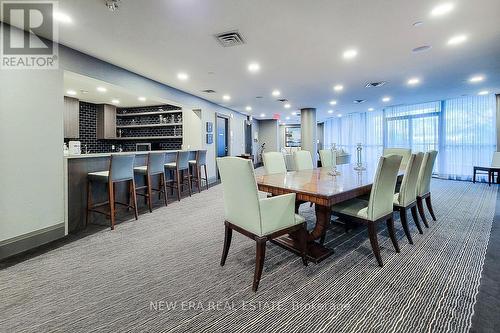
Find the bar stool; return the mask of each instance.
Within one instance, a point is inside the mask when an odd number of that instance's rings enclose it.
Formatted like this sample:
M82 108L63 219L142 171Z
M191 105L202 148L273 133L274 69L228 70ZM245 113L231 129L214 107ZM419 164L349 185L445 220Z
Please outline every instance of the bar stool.
M149 153L148 155L147 166L134 167L134 174L140 175L145 177L145 186L136 187L136 191L146 190L145 193L137 193L137 195L144 196L148 204L149 210L152 213L152 191L158 192L160 199L163 192L164 196L164 202L167 207L167 194L164 169L165 159L165 153ZM155 175L159 175L160 179L158 188L153 188L151 178L151 177Z
M196 181L196 184L198 188L198 191L200 194L201 190L201 180L205 180L207 189L208 191L209 187L207 174L206 159L206 155L207 151L205 150L198 150L196 153L196 158L195 160L191 160L189 161L189 165L193 167L195 172L193 173L192 178L192 179ZM203 165L204 169L205 178L201 178L201 168Z
M184 183L187 179L189 190L189 195L192 196L191 181L189 166L189 151L177 151L176 162L165 163L164 166L166 170L174 172L174 178L168 181L166 186L172 189L177 189L178 202L181 198L181 191L184 187ZM186 170L187 172L187 176L183 175Z
M111 221L111 230L114 230L115 222L115 204L120 204L134 209L135 219L138 219L137 203L133 167L135 159L135 155L111 155L110 165L108 171L104 171L88 173L87 190L87 200L86 225L87 227L89 220L89 214L91 211L103 214L110 217ZM96 204L93 204L92 199L92 182L104 183L107 184L108 192L108 201ZM130 199L128 204L115 201L115 184L121 182L128 182ZM98 207L103 206L109 204L109 213L95 209ZM132 201L133 205L129 202Z

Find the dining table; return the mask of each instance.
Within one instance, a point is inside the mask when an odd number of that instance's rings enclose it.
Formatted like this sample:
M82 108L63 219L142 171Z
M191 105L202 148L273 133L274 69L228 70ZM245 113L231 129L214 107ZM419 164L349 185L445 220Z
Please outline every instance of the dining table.
M291 193L296 193L296 205L295 209L297 214L301 204L308 203L313 203L315 207L316 222L313 229L308 232L307 260L318 263L327 258L333 253L333 249L328 248L318 241L324 237L331 222L332 208L335 204L370 193L376 171L377 165L368 165L360 170L356 168L356 164L336 165L336 176L332 171L332 167L323 167L307 170L294 171L256 176L257 185L260 191L269 193L273 196ZM278 245L295 253L300 254L299 242L294 235L285 235L273 241ZM404 170L399 170L398 178L402 177Z

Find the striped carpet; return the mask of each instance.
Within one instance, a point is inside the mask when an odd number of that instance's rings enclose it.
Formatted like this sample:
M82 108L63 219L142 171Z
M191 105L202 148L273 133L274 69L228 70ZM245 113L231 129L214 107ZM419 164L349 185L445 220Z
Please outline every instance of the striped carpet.
M328 232L327 245L335 248L335 254L320 264L303 267L297 257L274 245L268 245L263 275L258 294L251 291L255 251L253 242L238 234L234 235L226 267L219 266L223 237L223 212L222 187L218 186L150 213L141 214L139 221L120 223L114 232L105 230L0 271L0 332L9 332L263 332L464 332L469 330L496 203L496 187L465 182L433 180L433 201L438 220L420 236L413 226L414 246L408 245L398 220L396 224L402 253L396 254L384 228L380 229L379 235L385 267L379 268L372 254L366 231L360 227L345 234L341 228ZM310 221L314 220L313 210L304 204L300 213Z

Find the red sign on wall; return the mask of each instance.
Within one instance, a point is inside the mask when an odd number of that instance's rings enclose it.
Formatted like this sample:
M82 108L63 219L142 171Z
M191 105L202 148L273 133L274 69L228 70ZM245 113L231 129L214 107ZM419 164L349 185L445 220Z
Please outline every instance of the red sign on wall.
M273 115L273 119L278 120L280 120L280 114L276 113Z

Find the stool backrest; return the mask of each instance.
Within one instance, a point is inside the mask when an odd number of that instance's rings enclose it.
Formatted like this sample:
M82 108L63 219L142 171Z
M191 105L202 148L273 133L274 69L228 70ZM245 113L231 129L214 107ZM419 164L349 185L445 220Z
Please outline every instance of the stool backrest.
M284 157L282 153L278 152L269 152L262 154L262 155L264 167L266 174L286 173L288 171L287 170Z
M332 150L328 149L324 149L319 151L320 158L322 167L332 167L333 165L333 154Z
M393 212L394 193L399 169L401 164L402 156L398 155L391 155L387 157L380 157L375 177L371 191L368 206L368 219L372 221L389 214Z
M148 171L150 175L152 174L156 174L163 173L164 171L165 157L165 153L151 153L151 151L148 155Z
M188 151L178 151L177 156L177 161L176 161L178 169L180 170L184 170L189 168L189 160L190 152Z
M422 152L416 154L412 154L408 162L401 184L399 195L399 201L400 205L405 207L413 203L416 199L416 193L418 177L424 155Z
M310 170L314 168L313 165L311 153L309 151L301 150L300 151L296 151L293 153L295 165L295 169L298 171L303 170Z
M112 154L111 157L110 168L110 172L109 176L111 181L116 181L133 179L134 175L133 166L134 168L135 155L120 155Z
M198 150L197 153L196 158L196 162L199 166L202 165L206 165L206 157L207 151L205 150Z

